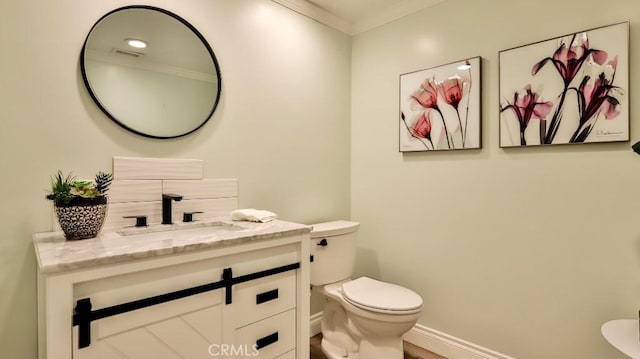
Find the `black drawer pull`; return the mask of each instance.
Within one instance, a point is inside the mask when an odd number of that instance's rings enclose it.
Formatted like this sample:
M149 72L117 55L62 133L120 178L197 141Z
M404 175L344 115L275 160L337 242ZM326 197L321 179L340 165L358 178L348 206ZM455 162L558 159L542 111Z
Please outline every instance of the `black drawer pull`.
M259 339L256 342L256 349L259 350L269 345L277 342L279 338L278 337L278 332L274 333Z
M276 289L265 292L256 295L256 304L262 304L262 303L277 299L279 295L278 290L279 289Z

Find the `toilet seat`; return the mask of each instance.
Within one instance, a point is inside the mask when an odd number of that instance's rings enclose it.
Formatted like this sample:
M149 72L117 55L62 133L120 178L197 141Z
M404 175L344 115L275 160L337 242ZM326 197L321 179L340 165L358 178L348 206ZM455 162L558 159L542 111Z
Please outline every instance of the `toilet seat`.
M384 282L365 277L361 277L342 284L341 291L344 299L351 304L362 309L377 312L391 314L407 314L416 312L422 310L423 301L420 295L409 289L398 285Z

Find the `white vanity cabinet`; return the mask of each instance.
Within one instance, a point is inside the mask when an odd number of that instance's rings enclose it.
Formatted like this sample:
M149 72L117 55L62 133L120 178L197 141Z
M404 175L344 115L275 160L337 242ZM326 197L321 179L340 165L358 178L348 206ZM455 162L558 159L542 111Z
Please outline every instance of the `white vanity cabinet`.
M279 221L273 226L247 224L249 230L221 240L183 244L161 243L162 249L148 243L132 244L128 250L122 248L121 238L103 235L98 238L75 242L65 241L60 233L43 233L33 236L38 257L39 359L143 359L258 358L309 359L309 229L305 226Z

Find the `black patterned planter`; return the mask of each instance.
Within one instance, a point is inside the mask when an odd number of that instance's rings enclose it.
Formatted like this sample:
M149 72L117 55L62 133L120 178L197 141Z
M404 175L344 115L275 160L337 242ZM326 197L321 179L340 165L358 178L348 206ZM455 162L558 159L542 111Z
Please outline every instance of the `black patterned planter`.
M58 221L64 233L67 240L78 240L96 237L102 228L106 216L107 206L107 197L102 196L93 198L77 198L66 204L55 204L55 210Z

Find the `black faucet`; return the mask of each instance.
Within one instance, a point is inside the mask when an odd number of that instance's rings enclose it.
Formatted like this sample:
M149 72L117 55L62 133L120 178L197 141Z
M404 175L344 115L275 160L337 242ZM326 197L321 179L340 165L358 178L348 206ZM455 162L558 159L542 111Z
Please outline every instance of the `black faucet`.
M183 196L175 194L166 193L162 195L162 224L173 224L172 219L172 200L177 202L182 200Z

